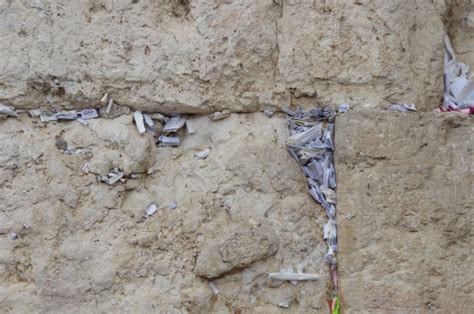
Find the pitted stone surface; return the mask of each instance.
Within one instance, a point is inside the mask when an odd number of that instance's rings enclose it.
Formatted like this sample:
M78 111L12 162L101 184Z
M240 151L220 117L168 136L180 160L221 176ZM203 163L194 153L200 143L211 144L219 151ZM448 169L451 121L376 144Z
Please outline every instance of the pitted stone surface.
M0 53L0 101L4 100L17 107L76 107L97 106L104 93L108 92L117 103L141 110L168 112L207 112L226 109L235 112L257 111L269 106L281 106L290 103L314 106L315 102L351 102L356 105L367 103L381 105L391 102L415 102L420 110L436 108L442 95L444 18L452 6L441 1L420 0L412 1L332 1L272 0L250 1L244 0L222 1L192 0L102 0L98 1L46 0L11 1L1 0L0 5L0 39L3 44ZM466 6L456 7L453 23L464 17L464 35L472 18L459 13ZM455 49L467 50L454 39Z
M222 275L233 270L239 270L255 262L266 258L276 253L278 249L279 240L274 231L266 225L239 225L225 230L214 239L208 242L203 248L199 254L196 263L195 273L199 276L212 279Z
M291 312L324 312L327 308L325 297L328 275L323 260L325 245L321 237L324 214L307 193L305 183L297 166L287 153L284 145L287 135L287 127L281 113L269 119L261 113L239 115L231 114L228 118L214 122L207 116L192 117L196 134L182 134L182 145L177 148L156 148L149 144L148 135L139 136L130 115L111 120L94 119L86 127L76 121L44 124L23 114L17 119L0 120L0 282L0 307L5 313L64 312L157 312L178 313L251 312L270 313L279 311L278 304L288 302ZM214 296L206 280L195 275L196 261L201 251L215 242L226 264L232 264L231 271L212 281L221 292ZM322 276L320 280L298 284L270 282L267 274L306 262L306 271ZM111 167L119 167L134 173L139 172L142 177L112 186L97 181L94 173L84 173L81 169L89 161L91 170L102 175ZM83 149L83 154L67 155L55 145L57 135L70 146ZM144 210L153 202L159 206L157 212L147 218ZM204 160L194 159L194 153L211 148L209 156ZM10 240L11 230L20 234L17 240ZM175 209L168 207L173 201L177 204ZM30 227L22 231L22 224Z
M380 313L385 312L470 312L474 303L474 263L472 253L474 246L472 227L474 222L473 174L472 169L474 144L472 137L474 126L471 117L461 114L373 112L350 112L337 117L336 123L336 161L338 192L338 210L340 279L343 308L348 312Z

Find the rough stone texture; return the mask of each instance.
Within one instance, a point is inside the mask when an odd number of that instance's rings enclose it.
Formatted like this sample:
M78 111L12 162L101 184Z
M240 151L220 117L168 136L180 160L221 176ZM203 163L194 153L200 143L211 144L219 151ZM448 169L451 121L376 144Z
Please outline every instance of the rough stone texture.
M227 109L233 112L251 112L274 106L302 104L307 107L322 103L351 101L355 110L338 117L336 130L341 292L344 310L349 313L412 312L471 312L473 307L473 161L472 118L451 114L402 114L376 110L390 102L415 102L419 110L428 111L438 106L443 90L443 33L448 31L459 60L474 67L474 7L471 0L345 0L323 1L297 0L84 0L0 0L0 100L20 108L42 107L47 109L97 107L104 93L109 93L117 104L153 112L201 113ZM128 113L114 120L92 120L87 127L74 122L44 124L23 114L17 119L0 120L0 308L2 313L63 312L268 313L283 311L277 307L288 303L290 313L325 313L328 272L322 261L326 248L320 231L326 220L324 212L308 195L304 178L283 147L288 132L282 115L269 119L261 114L234 115L215 123L205 116L193 117L197 134L186 135L180 148L155 148L150 135L138 136L127 107L116 106L110 116ZM213 295L206 280L197 276L203 252L217 249L231 265L217 264L219 295ZM268 281L267 274L305 262L307 272L319 274L322 280L297 284ZM139 178L111 187L95 179L117 166L127 175L140 174ZM263 221L269 230L255 237L228 232L235 226L255 226ZM192 155L208 147L212 150L207 160L196 160ZM160 210L146 218L145 208L155 201ZM65 155L64 149L82 148L81 154ZM88 162L90 174L80 170ZM219 245L242 250L221 250ZM259 247L266 235L271 241ZM177 209L167 207L177 201ZM12 231L20 238L11 240Z
M471 68L471 73L474 68L474 2L467 0L451 0L449 3L449 11L447 15L447 26L448 32L451 38L452 44L455 50L458 60L469 65Z
M289 157L284 147L287 131L283 117L278 114L270 119L260 114L234 115L214 123L205 115L193 118L197 134L185 135L179 148L155 148L147 146L150 140L136 132L130 115L111 120L97 119L84 126L75 121L44 124L23 114L17 119L0 120L0 307L3 313L88 313L149 312L172 313L272 313L281 311L277 305L288 303L290 312L319 313L327 310L326 297L327 269L323 261L325 250L321 228L325 220L323 210L307 195L305 182L296 163ZM273 230L279 242L278 252L268 258L254 262L243 269L213 280L220 292L217 296L212 294L207 281L195 275L196 260L202 248L234 225L257 225L261 220ZM83 164L95 161L108 167L129 165L130 172L152 170L153 174L113 186L97 182L94 173L87 174L80 170ZM269 281L268 274L306 261L306 272L320 274L322 280L293 284ZM83 148L85 153L69 156L56 146L58 137L76 148ZM150 217L145 217L145 209L152 201L158 204L158 211ZM206 160L197 160L192 155L208 147L212 149ZM20 234L18 240L11 240L8 233L13 230ZM169 209L168 204L177 201L177 209ZM143 161L154 157L155 165ZM31 227L22 230L24 222ZM238 257L230 255L231 260L238 261Z
M435 108L438 104L442 89L442 66L443 50L439 40L443 33L443 25L439 14L446 10L440 1L341 1L290 1L296 4L285 6L280 24L281 33L279 39L280 54L278 68L285 82L296 89L296 93L306 97L317 93L324 102L344 102L349 101L357 103L365 102L379 104L389 101L403 101L416 102L419 108Z
M241 312L272 313L282 311L278 306L288 304L290 313L321 313L327 311L326 302L328 271L322 260L327 247L322 240L322 227L326 220L324 212L308 194L305 181L297 165L283 148L287 133L284 117L279 113L270 119L260 113L236 115L214 122L206 116L192 117L197 134L183 134L183 144L177 148L155 148L147 134L140 136L133 125L131 114L111 120L97 119L84 126L75 121L44 124L23 114L17 119L0 120L0 308L7 313L47 312L123 312L214 313ZM359 108L338 116L336 120L336 162L338 187L339 271L343 309L348 313L453 312L467 313L474 306L473 235L473 119L456 113L405 113ZM206 280L195 275L202 251L216 246L225 260L235 264L213 282L221 292L214 296ZM306 262L306 272L320 274L321 280L294 285L269 280L267 274ZM95 174L80 171L87 161L94 173L103 174L111 167L125 168L127 174L140 173L141 177L112 187L96 181ZM160 207L154 215L146 218L145 209L153 201ZM206 160L196 160L193 154L209 147L211 151ZM272 253L257 253L258 239L272 239L262 247ZM65 148L82 148L82 153L70 156L63 153ZM260 235L252 236L244 230L254 230L261 222L264 227ZM20 235L16 241L10 238L12 230ZM167 206L177 201L176 210ZM272 255L276 240L279 249Z
M153 137L149 134L142 136L137 136L137 132L130 116L122 116L114 120L97 119L89 120L89 126L86 128L77 128L73 129L69 132L60 133L59 137L68 144L68 147L79 148L83 151L79 153L88 155L88 168L91 173L103 176L110 172L115 167L121 169L127 175L145 173L155 162L156 148Z
M0 40L3 44L0 53L0 100L6 100L16 107L75 107L96 106L104 93L108 91L118 103L149 111L204 112L227 108L233 111L254 111L270 105L278 106L296 102L308 105L318 102L332 102L351 101L355 104L368 103L380 105L395 101L416 102L420 110L438 107L442 93L443 35L446 16L452 5L440 0L356 1L339 0L333 1L273 0L250 1L244 0L209 1L205 0L93 0L83 1L61 0L34 0L20 1L0 0ZM465 48L455 40L455 47ZM454 15L458 16L458 9L453 9Z
M471 117L457 114L417 113L402 114L393 112L350 112L336 118L336 160L338 191L338 205L340 280L342 289L343 307L349 313L469 313L474 306L474 261L472 253L474 248L473 230L474 220L473 174L474 126Z
M195 273L199 276L212 279L234 270L239 270L259 260L264 259L276 253L278 249L279 240L273 230L267 226L257 224L255 225L239 225L225 230L212 241L209 241L200 252L196 262Z

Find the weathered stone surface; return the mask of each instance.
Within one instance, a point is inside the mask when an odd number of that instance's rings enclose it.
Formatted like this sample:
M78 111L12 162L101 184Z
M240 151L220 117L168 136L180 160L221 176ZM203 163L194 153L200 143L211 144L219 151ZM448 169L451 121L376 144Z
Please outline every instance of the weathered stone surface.
M443 48L440 40L443 34L443 25L440 15L445 10L444 5L434 3L430 1L327 1L285 1L282 17L279 21L279 58L278 69L286 86L295 89L294 95L300 103L316 94L325 102L339 102L370 103L380 105L388 101L402 101L416 102L419 108L433 108L437 106L442 92L442 71Z
M198 256L196 263L195 273L199 276L211 279L218 277L233 270L237 270L247 266L259 260L264 259L276 253L278 249L279 240L274 231L267 226L263 225L253 226L247 224L242 226L235 226L226 230L215 239L207 243Z
M97 119L84 126L76 121L44 124L21 113L18 119L0 120L0 304L1 312L22 313L106 312L175 313L277 312L279 302L289 302L289 311L316 313L326 311L326 283L329 275L322 259L326 249L321 237L324 214L307 193L305 183L297 165L288 155L284 147L287 134L286 122L280 113L269 119L261 113L240 115L232 114L226 119L214 122L207 116L192 117L196 134L183 136L182 146L175 148L155 148L148 146L146 136L138 135L130 115L111 120ZM195 275L196 258L209 239L216 239L232 226L254 225L258 221L264 222L279 238L279 249L275 254L251 264L243 269L213 280L220 292L216 297L209 288L208 282ZM112 186L97 182L94 173L86 174L80 168L87 162L110 163L139 170L149 167L155 157L154 174ZM322 280L297 284L281 283L276 288L268 281L268 274L306 261L306 271L320 275ZM69 156L55 146L57 135L70 145L83 148L89 153ZM9 240L8 231L20 228L25 222L31 229L20 233L19 240ZM155 201L159 210L152 216L144 219L145 207ZM204 160L196 160L193 154L209 147L212 153ZM223 251L227 259L236 261L235 251ZM115 157L103 155L102 150L117 153ZM167 207L172 201L177 203L176 210Z
M0 39L3 44L0 54L0 100L6 100L18 107L62 106L71 107L96 106L106 91L120 104L151 111L206 112L221 109L249 112L271 105L287 105L290 101L312 105L317 101L330 102L351 101L355 104L366 103L381 105L391 101L416 102L420 110L438 107L442 92L444 17L452 5L439 0L393 1L334 1L272 0L251 1L163 0L102 0L98 1L46 0L11 1L3 0L0 4Z
M97 119L84 126L75 121L44 124L22 113L17 119L0 120L0 308L6 312L250 312L271 313L279 311L278 304L288 304L291 313L321 313L326 311L328 271L322 260L327 247L322 240L322 227L326 220L324 212L309 195L303 175L283 147L288 132L285 121L279 112L270 120L263 113L234 115L214 122L207 116L192 116L196 134L185 134L179 148L154 148L147 135L139 136L130 115L111 120ZM348 312L469 312L473 304L472 215L472 118L458 114L422 113L399 113L388 111L355 109L336 117L336 153L339 238L340 279L343 308ZM227 261L240 261L248 255L244 268L237 268L212 281L221 292L216 296L210 291L207 280L196 276L196 262L202 249L215 245ZM254 263L257 243L243 241L227 245L227 239L250 239L247 234L232 236L233 225L253 229L260 221L273 230L279 242L278 252ZM87 162L98 165L94 170L116 166L144 173L141 178L112 186L97 182L94 173L86 174L80 168ZM318 281L293 284L268 280L268 273L306 262L306 271L322 276ZM58 138L69 147L82 148L85 153L70 156L65 154ZM158 210L152 217L144 218L144 210L152 201L158 204ZM205 160L196 160L193 154L207 148L212 151ZM13 241L8 237L11 230L18 232L19 238ZM150 175L145 173L150 166L157 171ZM170 202L177 202L176 210L168 208ZM24 223L31 227L22 231Z
M472 137L474 124L471 117L457 114L374 112L349 112L338 117L336 124L336 160L338 191L338 210L340 278L343 307L349 313L457 312L462 313L471 312L474 304L474 262L472 254L474 247L472 227L474 222L473 174L472 169L474 144Z
M449 11L447 15L447 29L450 36L453 47L456 51L456 55L459 61L468 64L471 68L471 73L474 68L474 2L467 0L452 0L448 2L449 4Z

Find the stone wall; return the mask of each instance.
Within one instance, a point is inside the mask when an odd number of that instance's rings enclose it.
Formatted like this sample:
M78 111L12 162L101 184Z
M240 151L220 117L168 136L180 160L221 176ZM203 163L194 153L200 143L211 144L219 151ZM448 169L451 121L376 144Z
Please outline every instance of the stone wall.
M350 101L356 105L366 103L381 105L396 101L415 102L420 109L428 110L438 106L442 93L443 35L448 6L442 1L370 1L236 0L217 1L191 0L101 0L75 1L32 0L22 1L0 0L0 99L18 107L75 107L96 106L104 93L108 92L118 103L149 111L176 112L207 112L224 108L237 112L255 111L268 106L279 106L291 103L307 104ZM458 9L453 11L456 18L460 13Z
M43 123L19 110L19 117L0 120L0 309L10 313L41 312L164 312L273 313L277 312L326 313L329 276L323 258L326 248L321 236L326 214L307 192L304 176L284 148L288 128L281 112L270 119L257 111L273 106L302 105L308 107L335 102L352 102L352 110L336 117L336 157L339 239L339 274L343 307L346 312L468 312L473 308L472 233L472 118L455 113L434 113L443 93L443 33L450 34L459 60L474 66L473 29L473 6L470 0L343 1L265 0L251 1L153 0L24 0L0 0L0 101L21 108L74 108L102 106L98 101L106 92L119 104L151 112L206 113L223 109L241 113L216 122L201 114L191 116L197 134L182 134L183 141L179 148L156 148L150 134L138 135L130 112L114 119L97 118L85 126L75 121ZM270 280L267 273L302 265L321 280L296 284ZM95 179L116 167L124 171L128 180L111 187ZM415 102L419 113L395 113L377 108L396 101ZM212 151L206 160L196 160L193 154L209 147ZM148 218L144 208L156 201L159 210ZM217 295L207 286L217 270L219 277L211 280L219 290ZM225 251L224 264L214 259L217 250Z
M225 120L214 122L206 116L192 118L196 131L194 135L183 135L182 145L177 148L149 146L150 134L139 135L129 114L113 120L97 119L84 126L76 122L51 123L46 125L23 114L16 119L0 120L0 283L0 307L4 313L113 312L220 313L277 312L280 306L294 312L322 312L327 310L326 287L329 277L323 258L326 250L321 228L325 221L323 211L306 191L306 185L297 165L287 153L284 145L287 135L287 128L282 115L270 119L260 113L241 115L233 114ZM216 296L208 286L209 280L199 277L214 265L212 259L200 255L214 242L224 238L231 244L226 246L228 270L213 282L220 292ZM320 275L320 280L293 285L289 283L270 280L267 273L304 264L306 272ZM105 175L113 166L142 176L111 186L96 180L96 174ZM258 235L242 242L232 236L232 230L249 230L258 230ZM212 149L206 160L197 160L192 155L206 148ZM154 201L159 210L148 218L144 210ZM64 147L82 149L78 154L65 154ZM260 254L270 240L272 249L267 254ZM88 163L89 174L81 170ZM12 239L12 231L17 234L18 239ZM176 209L168 207L175 201Z
M473 234L474 216L472 139L473 129L472 117L455 114L405 114L381 112L356 112L338 117L336 141L337 145L336 156L338 191L339 256L343 306L348 313L429 312L443 313L454 312L470 312L474 303Z
M75 121L45 124L24 114L0 122L0 306L7 313L43 312L151 312L274 313L286 308L293 313L321 313L327 311L326 298L330 290L328 269L323 259L327 247L322 238L322 227L326 221L324 210L309 196L304 175L283 147L287 136L286 123L281 114L268 118L261 113L232 115L224 120L214 122L205 116L192 117L196 134L182 134L182 144L179 148L154 147L150 134L138 135L130 114L111 120L97 119L84 126ZM371 313L412 311L469 312L473 304L473 251L472 118L456 113L399 113L387 111L357 109L336 117L336 154L340 292L345 312ZM320 280L294 284L270 280L267 274L303 264L306 272L320 275ZM128 180L113 186L97 181L95 175L105 175L113 167L123 168ZM212 149L206 160L195 159L193 154L207 148ZM159 210L151 216L145 216L145 208L155 201ZM211 280L220 291L216 296L208 286Z

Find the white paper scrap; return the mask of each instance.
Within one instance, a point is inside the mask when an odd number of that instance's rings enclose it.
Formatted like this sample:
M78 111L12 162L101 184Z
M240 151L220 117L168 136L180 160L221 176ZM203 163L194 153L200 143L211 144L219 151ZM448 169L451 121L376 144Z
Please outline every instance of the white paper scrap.
M141 134L145 133L146 129L145 128L143 115L142 115L141 111L135 111L134 114L134 118L139 134Z

